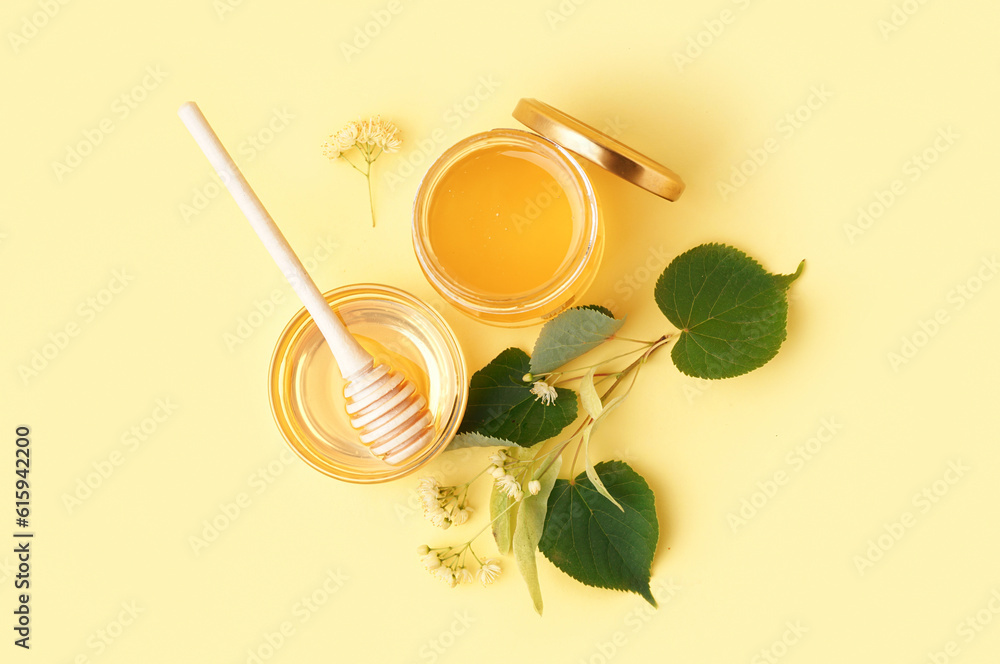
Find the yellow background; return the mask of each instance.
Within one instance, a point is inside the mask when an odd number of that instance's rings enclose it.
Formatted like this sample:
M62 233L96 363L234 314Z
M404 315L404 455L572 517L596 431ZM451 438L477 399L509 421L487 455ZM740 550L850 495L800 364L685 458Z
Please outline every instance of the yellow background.
M986 662L1000 653L1000 490L996 425L997 228L998 5L984 0L634 2L289 2L186 0L171 2L8 0L3 6L0 244L3 435L1 551L3 662L246 662L253 651L266 662L758 662L914 662ZM452 326L474 371L509 344L529 348L538 331L489 329L442 305L420 274L409 240L410 207L422 172L446 146L479 130L518 126L509 113L521 96L538 97L612 133L682 174L689 190L673 205L601 173L593 173L606 210L608 251L588 300L613 305L632 337L653 338L670 328L652 301L653 281L668 258L708 240L735 244L780 273L808 259L806 273L792 289L788 340L773 363L750 375L708 386L683 377L663 354L642 373L635 395L594 439L594 458L625 458L655 489L661 534L652 573L662 608L650 613L638 596L583 587L542 560L545 618L536 617L511 559L496 586L448 589L420 568L415 547L464 541L463 530L436 531L413 508L415 478L369 488L337 483L292 460L269 414L264 380L276 336L299 306L174 113L184 100L197 100L297 251L315 258L312 273L322 289L369 280L403 287L438 307ZM13 449L17 424L32 430L32 650L13 647ZM363 177L321 156L319 143L349 119L379 112L403 131L404 150L376 162L377 229L370 229ZM486 462L482 451L441 457L429 470L460 482ZM190 544L213 518L227 526L206 549ZM227 338L256 311L266 311L242 344ZM87 480L99 486L78 503L67 502ZM858 208L883 214L858 226ZM474 496L482 524L487 486ZM28 374L35 351L52 356ZM71 151L88 152L66 173Z

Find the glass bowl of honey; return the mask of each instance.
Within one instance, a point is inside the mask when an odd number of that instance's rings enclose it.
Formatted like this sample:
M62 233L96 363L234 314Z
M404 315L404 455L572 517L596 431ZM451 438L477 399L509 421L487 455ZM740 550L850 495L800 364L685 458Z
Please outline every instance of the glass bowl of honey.
M669 200L675 200L684 189L683 181L670 170L599 131L535 99L521 99L513 115L538 133L514 129L496 129L471 136L448 148L429 169L418 188L413 213L413 245L420 267L435 290L463 313L487 323L504 326L527 326L546 320L578 302L595 277L604 251L604 229L598 196L579 159L584 158Z
M323 295L353 335L377 361L399 371L426 396L436 431L435 439L423 451L399 465L389 465L370 453L349 423L343 391L344 382L327 345L305 308L292 317L279 337L272 358L268 380L271 409L280 432L295 453L309 465L328 476L348 482L373 483L395 480L414 472L444 450L455 435L465 411L468 396L466 368L462 351L450 327L435 310L403 290L381 285L362 284L331 290Z

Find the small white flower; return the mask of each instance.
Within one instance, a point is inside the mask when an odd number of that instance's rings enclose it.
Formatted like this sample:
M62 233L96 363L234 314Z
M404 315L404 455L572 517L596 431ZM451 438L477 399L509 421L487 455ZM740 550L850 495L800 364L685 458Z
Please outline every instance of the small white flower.
M430 522L435 526L443 529L447 529L451 525L451 521L447 512L447 511L440 507L438 507L436 511L428 512L427 517Z
M421 544L417 549L418 556L419 555L423 556L427 555L430 551L429 547L425 544Z
M504 450L500 449L489 456L488 459L494 466L501 467L505 465L509 458Z
M391 153L398 151L400 147L402 142L398 135L394 134L385 138L383 147L384 151Z
M510 497L513 497L522 490L521 489L520 485L513 476L509 474L506 474L496 480L496 484L498 488Z
M454 572L450 567L438 567L432 572L436 577L446 583L451 587L455 587L458 581Z
M479 580L484 586L493 583L501 573L501 568L498 560L490 558L484 561L478 573Z
M556 389L552 386L548 385L545 381L536 381L531 388L530 392L536 396L536 401L541 400L544 406L550 405L556 400L558 395Z
M494 479L499 479L505 475L506 471L502 467L498 466L492 466L490 473Z
M344 152L354 147L357 141L359 130L358 123L352 120L342 129L335 136L336 143L342 152Z
M473 509L467 507L456 510L451 516L451 521L455 526L461 525L467 522Z
M520 502L523 498L524 495L522 489L518 488L515 493L511 496L515 502Z
M328 141L321 145L322 151L325 156L332 160L337 159L341 156L342 151L337 142L337 136L331 135Z
M462 567L456 571L456 578L458 582L464 584L473 582L475 578L473 574L466 568Z
M436 492L440 486L438 480L432 476L427 476L422 478L421 478L418 484L418 491L432 491Z
M536 480L531 480L528 484L528 490L531 495L536 495L540 492L541 486L540 481Z
M357 123L357 135L356 139L358 144L367 144L374 143L373 136L377 129L377 125L375 125L374 118L369 118Z
M441 567L441 561L437 553L431 552L422 556L421 560L424 565L428 570L433 570Z
M399 130L391 121L379 119L379 124L380 130L378 143L385 152L394 152L398 150L401 145L401 140L399 136Z

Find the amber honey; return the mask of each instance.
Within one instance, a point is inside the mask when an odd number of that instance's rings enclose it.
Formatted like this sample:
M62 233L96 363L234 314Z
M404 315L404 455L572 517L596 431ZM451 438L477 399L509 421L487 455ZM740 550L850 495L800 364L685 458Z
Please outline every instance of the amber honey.
M550 164L540 159L534 152L512 146L494 146L473 153L456 162L440 180L429 210L429 239L442 271L455 281L474 291L504 297L534 291L553 279L567 258L574 232L573 213L564 190Z
M556 144L529 132L499 129L469 137L444 153L427 173L417 195L414 220L414 246L420 265L432 285L445 299L470 316L501 325L523 325L538 322L572 305L592 280L603 249L603 231L593 187L578 163Z

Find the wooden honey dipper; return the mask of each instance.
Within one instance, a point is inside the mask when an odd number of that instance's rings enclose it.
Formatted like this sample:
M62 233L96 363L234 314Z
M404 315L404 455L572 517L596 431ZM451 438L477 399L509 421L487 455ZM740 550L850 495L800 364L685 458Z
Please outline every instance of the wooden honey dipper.
M355 339L335 314L242 174L195 103L186 102L177 113L221 179L317 325L333 354L336 363L345 382L344 393L347 400L347 413L362 442L376 456L391 465L398 465L423 450L434 439L435 431L426 400L402 374L378 363Z

